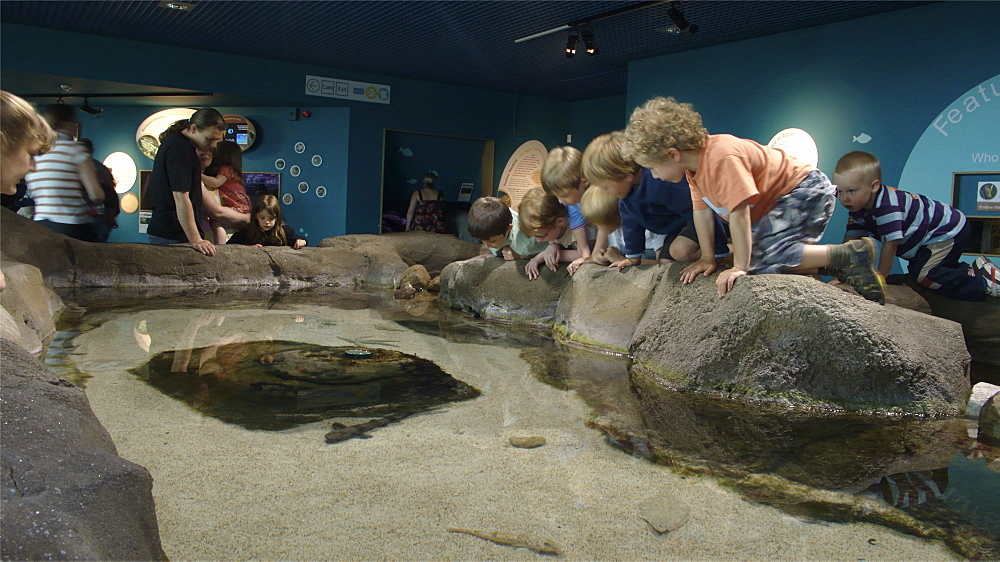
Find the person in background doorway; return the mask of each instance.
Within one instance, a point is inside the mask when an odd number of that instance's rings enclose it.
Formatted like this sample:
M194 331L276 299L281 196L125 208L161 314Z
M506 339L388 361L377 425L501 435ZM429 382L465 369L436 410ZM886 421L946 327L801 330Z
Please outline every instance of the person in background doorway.
M57 136L50 151L35 158L35 170L25 176L29 195L35 201L34 220L56 232L79 240L97 242L89 211L90 203L97 204L103 203L105 196L92 164L90 155L83 144L76 141L79 127L76 112L73 107L61 103L47 107L43 114Z
M406 219L406 231L419 230L431 232L446 233L447 229L444 218L444 194L435 187L437 175L429 171L424 177L422 188L414 191L411 197Z
M152 213L147 231L150 243L159 244L189 243L198 251L208 256L215 256L216 250L213 243L202 238L197 221L202 212L202 197L201 166L195 149L212 150L223 138L225 125L221 114L215 108L203 108L194 112L190 118L176 122L160 135L160 145L155 158L149 181L148 191L151 199Z

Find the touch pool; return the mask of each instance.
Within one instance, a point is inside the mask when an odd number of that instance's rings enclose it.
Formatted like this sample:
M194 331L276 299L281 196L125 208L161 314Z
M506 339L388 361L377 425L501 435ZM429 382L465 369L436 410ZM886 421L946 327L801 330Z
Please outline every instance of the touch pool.
M944 490L967 490L966 480L987 494L997 484L995 449L970 449L968 435L941 420L911 429L853 419L843 444L830 443L837 421L810 425L798 414L775 412L754 417L725 403L706 404L703 397L679 397L667 407L686 422L667 427L638 409L626 379L626 361L563 348L542 335L501 328L419 304L395 301L386 293L330 292L286 295L218 294L178 299L120 298L112 309L82 293L66 298L86 306L65 317L50 362L54 369L83 383L95 413L112 435L121 455L151 470L163 549L173 558L522 558L536 553L448 531L451 527L519 535L556 544L568 558L932 558L995 555L997 532L991 529L989 504L972 503L977 516L954 525L945 517L917 517L879 498L880 477L919 472L894 470L915 458L928 459L928 480L943 468L950 478ZM167 395L135 374L157 354L193 350L191 358L210 348L251 342L250 347L286 342L330 348L383 349L429 361L456 380L482 393L476 398L444 403L370 432L371 439L324 443L333 422L352 424L372 411L302 423L278 430L251 429L201 413L188 402ZM649 503L690 513L681 527L660 535L642 517ZM825 471L816 468L865 441L865 451L855 451L858 464L890 464L851 472L853 480L835 477L850 461ZM891 443L900 435L917 435L934 454L879 451L879 432ZM536 449L516 449L507 441L514 436L543 436L548 444ZM966 460L952 478L949 464L956 454ZM778 452L759 446L767 435L778 445ZM819 426L822 439L809 439ZM817 476L803 483L801 474Z

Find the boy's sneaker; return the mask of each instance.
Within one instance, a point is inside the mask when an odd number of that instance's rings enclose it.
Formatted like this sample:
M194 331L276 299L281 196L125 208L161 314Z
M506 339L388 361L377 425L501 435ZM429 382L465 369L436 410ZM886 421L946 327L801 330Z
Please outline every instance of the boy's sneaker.
M841 280L851 286L864 298L885 305L885 281L877 272L875 268L875 259L876 253L873 239L866 237L860 239L847 242L851 255L850 264L842 268Z
M984 256L979 256L974 262L972 267L976 274L985 281L985 291L987 295L994 297L1000 297L1000 268L998 268L989 259Z

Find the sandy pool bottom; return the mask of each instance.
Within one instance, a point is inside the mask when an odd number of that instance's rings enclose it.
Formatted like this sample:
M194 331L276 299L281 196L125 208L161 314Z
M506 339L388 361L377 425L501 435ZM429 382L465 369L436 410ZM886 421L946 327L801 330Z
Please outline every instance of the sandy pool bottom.
M291 310L216 311L187 309L109 315L101 326L78 337L78 366L93 375L85 388L93 409L112 436L122 456L147 468L154 478L154 495L163 549L172 560L269 559L523 559L542 555L446 530L455 527L522 535L556 544L567 559L828 559L851 560L956 558L943 544L908 536L871 524L806 523L768 506L751 503L706 477L681 475L609 447L596 430L586 428L587 407L573 394L536 381L513 347L451 342L411 331L371 310L338 310L298 305ZM269 338L333 346L366 345L400 350L435 362L451 375L481 390L482 396L375 430L371 439L354 439L328 446L323 439L331 424L321 421L281 432L253 431L203 415L152 388L127 371L161 351ZM660 535L639 517L641 503L661 495L689 508L690 517L679 529ZM510 447L509 436L544 436L548 444L533 450Z

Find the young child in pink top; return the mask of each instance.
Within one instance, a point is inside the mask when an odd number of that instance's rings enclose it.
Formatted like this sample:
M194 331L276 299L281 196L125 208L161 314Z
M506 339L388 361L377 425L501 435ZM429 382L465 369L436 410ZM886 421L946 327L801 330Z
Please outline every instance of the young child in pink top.
M699 115L690 104L678 103L671 98L658 97L635 109L626 132L626 150L636 163L650 170L655 178L676 183L686 176L691 190L695 227L701 248L712 248L714 243L713 211L729 222L733 246L734 267L721 272L716 282L720 298L732 289L738 278L748 274L775 273L818 273L841 277L865 298L884 304L884 280L875 270L875 244L870 237L835 245L817 245L836 206L836 188L824 174L813 166L800 161L783 151L730 135L709 135ZM682 283L692 283L699 275L708 276L716 270L716 260L710 254L681 271Z
M246 192L242 172L242 149L233 141L221 141L215 150L211 163L203 174L202 181L209 190L218 190L220 201L223 206L231 208L241 214L249 214L251 210L251 202ZM229 236L226 229L213 221L212 225L215 235L217 244L224 244Z

